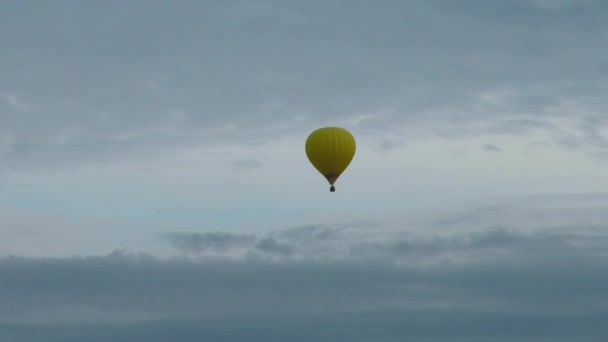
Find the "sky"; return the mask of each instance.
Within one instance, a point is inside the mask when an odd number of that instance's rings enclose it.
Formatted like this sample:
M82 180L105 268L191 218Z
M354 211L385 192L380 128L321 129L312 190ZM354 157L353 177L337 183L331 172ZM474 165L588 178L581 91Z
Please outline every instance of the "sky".
M336 341L607 341L608 253L608 3L601 0L382 0L283 1L275 0L142 0L38 1L0 0L0 304L0 339L10 341ZM329 193L329 183L310 165L303 148L310 132L324 126L343 126L357 138L356 157Z

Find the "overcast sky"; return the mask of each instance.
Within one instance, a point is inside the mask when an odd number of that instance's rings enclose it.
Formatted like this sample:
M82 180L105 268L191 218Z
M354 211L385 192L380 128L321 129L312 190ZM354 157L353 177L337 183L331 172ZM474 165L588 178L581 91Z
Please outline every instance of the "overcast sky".
M157 341L328 340L361 341L607 341L608 331L602 319L608 315L608 2L600 0L459 0L365 1L361 0L73 1L0 0L0 339L14 341ZM310 165L303 149L309 132L329 124L346 128L358 139L356 156L331 193L326 180Z

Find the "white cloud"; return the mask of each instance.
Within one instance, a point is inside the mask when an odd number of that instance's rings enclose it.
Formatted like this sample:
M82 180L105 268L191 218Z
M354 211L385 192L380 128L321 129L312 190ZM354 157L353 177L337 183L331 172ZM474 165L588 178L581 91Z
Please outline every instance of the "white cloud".
M20 97L16 94L12 92L2 91L0 94L5 101L11 106L15 109L22 111L29 109L29 105L22 101Z

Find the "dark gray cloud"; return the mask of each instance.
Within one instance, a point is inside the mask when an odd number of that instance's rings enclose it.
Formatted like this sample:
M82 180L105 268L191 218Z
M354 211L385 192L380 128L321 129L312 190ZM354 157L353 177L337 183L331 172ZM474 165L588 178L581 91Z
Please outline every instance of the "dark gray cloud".
M252 256L264 258L287 257L303 260L318 260L342 258L348 254L352 244L370 232L369 229L375 227L379 223L362 221L339 224L314 224L289 228L265 233L244 235L240 234L213 232L203 233L166 233L161 235L176 250L188 256L206 256L222 253L234 256ZM381 231L377 232L380 236L385 233Z
M287 244L279 242L273 238L265 238L256 243L256 248L261 251L273 254L276 254L284 256L288 256L292 254L294 250L293 247Z
M482 146L484 150L494 152L501 152L502 150L503 149L495 145L491 144L485 144Z
M393 228L389 225L372 222L355 222L343 224L323 224L300 226L254 235L243 236L228 234L221 234L231 241L247 237L246 243L241 243L238 249L233 249L231 255L244 257L251 256L275 258L288 257L292 260L340 260L347 259L386 262L425 262L455 257L467 259L475 257L496 258L511 253L522 255L553 250L558 247L564 255L583 252L571 247L580 244L588 246L590 254L598 251L596 244L602 245L605 240L603 234L608 218L608 213L605 209L608 204L606 194L583 194L579 195L550 195L507 198L494 204L467 211L456 210L433 215L439 218L411 224L402 228ZM196 247L189 251L184 248L177 248L181 252L195 256L214 255L217 250ZM192 234L192 243L198 244L198 237L206 234Z
M593 227L580 227L581 233L572 233L580 231L578 227L563 227L559 230L551 231L540 230L533 233L523 233L499 227L481 231L453 236L441 237L437 236L425 239L397 239L386 242L365 242L353 245L351 249L351 256L362 259L395 260L411 262L425 262L429 260L449 260L454 257L467 259L472 258L500 259L507 255L513 258L524 259L529 257L533 259L551 255L560 251L562 257L571 256L575 259L583 255L591 255L602 254L608 242L608 226L595 226ZM586 250L580 250L579 246L585 246Z
M491 342L507 342L515 340L525 342L568 342L581 339L586 341L601 342L607 332L601 314L539 314L528 312L512 314L445 309L441 311L387 311L358 314L321 315L317 316L298 315L249 317L245 318L161 320L149 322L115 325L99 324L81 325L76 327L19 325L0 325L0 337L13 341L35 341L58 340L69 342L74 341L132 341L136 340L153 342L170 340L191 341L205 340L234 342L255 339L267 341L325 341L344 340L360 342L369 341L399 342L405 338L433 342L465 342L481 340Z
M223 252L228 251L234 248L245 247L252 245L255 241L256 237L252 235L234 234L222 232L192 233L180 233L167 233L162 236L169 241L173 247L183 252L197 254L209 251L218 252Z
M341 230L348 228L352 228L352 225L347 225L346 227L343 225L306 225L275 232L274 235L290 240L300 240L298 241L307 240L324 240L338 238Z
M143 254L133 254L118 251L106 256L53 259L5 258L0 260L0 321L3 328L0 336L33 340L42 334L56 338L124 339L152 336L162 330L157 337L211 338L222 341L236 341L247 335L272 339L286 338L307 332L324 339L349 339L356 335L359 341L396 340L407 336L433 341L484 338L530 340L561 337L580 340L590 336L607 337L602 318L608 311L608 277L605 272L608 229L583 230L573 227L566 231L554 232L519 233L505 230L493 230L423 241L414 239L389 242L375 247L387 255L409 255L412 259L386 258L360 254L325 260L283 258L268 260L253 256L244 259L218 258L185 259L177 258L161 259ZM432 258L439 254L451 256L443 259ZM494 249L491 258L485 252Z
M4 257L0 261L0 337L20 341L34 341L42 336L64 340L112 340L177 338L181 340L208 339L222 341L238 341L252 336L272 341L300 335L318 340L398 341L404 338L433 341L510 340L533 341L602 340L608 337L603 321L608 309L608 275L606 271L608 239L605 193L572 196L554 195L520 198L450 216L430 223L434 233L420 234L407 225L385 228L372 222L300 226L254 235L208 233L172 234L168 242L187 256L159 256L119 251L103 256L80 256L61 258Z
M576 226L579 231L604 227L608 219L608 197L606 193L582 193L578 194L555 194L520 196L511 196L490 205L471 210L453 212L439 217L430 224L437 229L450 232L454 231L467 232L483 230L489 228L503 228L526 232L532 230L544 231L546 228L554 232L562 230L569 230Z

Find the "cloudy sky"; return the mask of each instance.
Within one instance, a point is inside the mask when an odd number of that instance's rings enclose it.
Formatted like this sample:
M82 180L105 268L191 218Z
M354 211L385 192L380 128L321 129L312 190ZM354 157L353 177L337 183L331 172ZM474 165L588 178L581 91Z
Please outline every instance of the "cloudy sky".
M0 0L0 339L10 341L276 341L604 341L608 339L608 128L608 5L603 0L414 0L410 1L148 0L35 1ZM303 146L310 131L328 124L348 128L357 140L357 154L330 194L326 180L308 163Z

